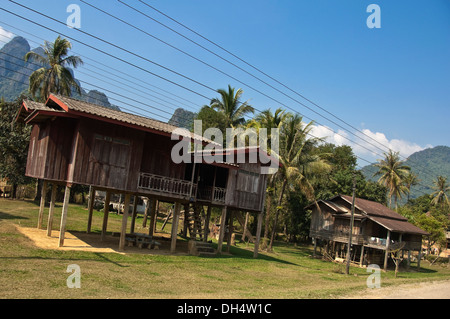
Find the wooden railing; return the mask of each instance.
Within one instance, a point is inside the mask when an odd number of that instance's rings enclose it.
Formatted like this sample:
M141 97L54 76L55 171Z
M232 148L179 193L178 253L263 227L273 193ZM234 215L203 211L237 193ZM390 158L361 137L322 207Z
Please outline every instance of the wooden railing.
M138 185L138 188L151 191L181 196L188 197L190 196L195 197L196 193L197 185L185 180L178 179L146 173L140 173ZM190 191L192 186L192 192Z
M385 250L386 246L387 239L370 236L366 236L359 234L352 234L352 243L355 244L378 249ZM322 229L318 231L316 230L310 230L310 237L314 237L326 239L335 241L344 242L344 243L348 242L348 232L343 232L331 231ZM420 249L421 243L412 241L401 241L405 243L403 249L408 250L408 249L415 250ZM392 247L393 247L401 242L391 240Z
M335 231L325 230L323 229L318 231L316 230L310 230L310 237L316 237L340 242L347 243L349 238L348 236L348 232ZM364 244L364 238L361 234L357 234L353 233L352 236L352 243L357 245L361 245Z
M226 193L226 189L224 188L214 187L213 201L218 202L225 202Z
M226 190L227 189L218 187L214 187L214 193L213 191L213 187L211 186L200 186L199 189L197 196L198 199L209 200L216 202L225 203Z

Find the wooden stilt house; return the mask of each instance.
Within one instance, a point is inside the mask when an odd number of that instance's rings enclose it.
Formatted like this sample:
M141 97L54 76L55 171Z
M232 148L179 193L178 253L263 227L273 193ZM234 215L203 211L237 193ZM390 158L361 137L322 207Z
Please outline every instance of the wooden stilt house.
M355 198L355 205L354 222L352 232L352 239L351 260L360 265L378 264L386 270L390 256L390 251L399 250L402 254L407 251L407 267L411 260L411 252L418 251L419 255L419 267L422 244L422 236L430 235L423 230L409 223L406 218L379 203L363 199ZM310 235L313 239L315 249L320 240L323 245L325 255L335 260L345 260L349 240L352 196L339 195L327 200L320 200L315 204L311 204L308 208L312 210L310 230Z
M66 186L60 228L60 246L64 245L64 235L66 220L68 218L67 207L72 184L91 185L91 192L98 190L106 191L105 207L102 238L107 231L108 204L111 192L125 194L125 203L124 207L128 207L132 196L143 196L149 198L150 206L150 237L153 233L157 200L174 203L173 225L171 237L171 250L175 251L179 216L182 206L186 210L199 204L208 206L206 222L198 233L203 233L206 241L211 206L222 208L221 228L218 251L221 251L224 238L227 212L244 211L258 214L258 231L256 236L255 255L257 256L267 175L261 173L261 163L244 163L236 164L223 162L175 163L171 158L171 151L178 140L172 140L171 136L176 127L159 121L115 110L57 95L51 95L45 104L25 100L17 119L33 126L30 141L26 171L26 175L43 181L45 190L49 182L53 187L47 232L51 233L51 223L54 207L56 185ZM127 233L127 219L129 212L125 208L120 237L119 249L124 250ZM204 145L212 142L189 132L184 136L179 136ZM38 227L42 228L42 218L45 200L44 194L39 213ZM89 232L92 218L92 205L89 209L88 226ZM261 152L258 148L246 152ZM227 150L227 152L237 152L240 150Z

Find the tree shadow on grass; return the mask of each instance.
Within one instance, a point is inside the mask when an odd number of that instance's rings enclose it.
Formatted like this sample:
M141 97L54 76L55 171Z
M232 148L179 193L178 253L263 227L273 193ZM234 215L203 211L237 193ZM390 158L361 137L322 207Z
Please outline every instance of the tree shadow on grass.
M249 250L241 248L234 246L229 246L229 252L226 252L226 244L221 251L223 252L212 257L202 256L198 258L210 258L233 259L246 259L259 260L263 260L285 264L294 265L298 265L298 264L277 258L273 256L268 255L269 253L259 251L256 259L253 255L254 254L253 250ZM217 250L217 243L212 243L213 248Z
M27 220L30 218L18 215L15 215L7 213L0 211L0 221L1 219L10 220Z
M106 262L111 263L120 267L124 267L125 268L130 266L120 264L120 263L106 257L104 253L91 253L99 257L95 259L87 257L77 256L54 257L48 256L10 256L0 257L0 260L16 259L17 260L51 260L64 261L73 262L82 261L99 262L103 263Z

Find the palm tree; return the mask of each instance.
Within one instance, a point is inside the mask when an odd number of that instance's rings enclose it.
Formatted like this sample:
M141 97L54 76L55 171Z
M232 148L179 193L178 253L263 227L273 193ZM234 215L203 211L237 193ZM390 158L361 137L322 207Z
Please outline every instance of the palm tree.
M319 140L316 138L309 138L308 136L312 128L313 121L305 125L302 121L302 117L290 114L285 121L280 132L280 153L278 157L281 164L276 174L276 177L280 184L278 199L272 232L268 250L272 250L279 214L283 207L283 197L287 187L297 185L310 201L314 200L314 188L310 180L311 176L318 174L322 174L330 170L331 166L317 154L313 154L311 151L313 147Z
M407 189L408 196L407 199L409 202L411 190L412 187L418 185L420 181L417 174L412 173L414 172L410 172L405 176L404 181L404 183Z
M282 124L288 115L290 113L286 113L286 111L281 108L277 108L274 113L269 109L264 110L257 115L251 122L256 124L252 126L254 127L271 129L269 128L280 128ZM253 125L248 125L251 126Z
M436 205L441 204L443 209L445 204L450 207L449 197L448 199L448 194L450 191L450 187L447 182L447 178L442 176L438 176L436 180L433 181L434 185L433 189L436 191L432 193L433 198L431 204Z
M404 183L406 177L410 171L410 167L406 166L403 161L401 161L399 156L399 152L394 152L390 149L389 152L384 154L385 158L382 160L378 160L378 163L374 165L378 168L378 172L377 172L372 176L380 176L378 183L385 186L388 190L389 200L389 207L391 208L392 202L392 198L394 198L396 208L398 199L402 197L403 194L407 193L408 190Z
M32 51L28 52L24 57L25 61L32 59L36 62L42 64L42 67L32 73L29 79L29 90L35 100L46 101L50 94L53 93L70 96L73 88L81 95L81 88L77 83L68 67L73 67L75 68L83 63L82 58L72 55L68 56L68 52L71 48L71 42L58 36L53 43L45 42L44 48L45 56L42 56Z
M267 146L268 150L272 153L272 142L271 129L273 128L280 129L290 114L281 108L277 108L274 113L269 109L264 110L253 119L247 124L247 128L256 128L258 131L263 128L267 129ZM266 191L266 209L265 224L263 240L262 245L262 249L266 248L268 243L269 227L273 197L274 193L273 192L275 185L276 175L272 174L268 176L268 181Z
M226 118L226 123L227 127L236 127L245 123L245 115L248 115L250 113L254 113L254 108L249 105L248 102L241 103L240 99L243 93L243 89L238 89L237 91L228 84L228 91L221 89L217 91L220 95L220 98L213 98L210 103L210 107L215 110L219 112L224 114Z

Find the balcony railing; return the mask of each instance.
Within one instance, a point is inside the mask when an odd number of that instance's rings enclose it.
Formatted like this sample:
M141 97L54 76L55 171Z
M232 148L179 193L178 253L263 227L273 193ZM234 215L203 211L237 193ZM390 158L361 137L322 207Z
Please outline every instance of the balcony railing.
M385 250L386 248L387 238L382 238L370 236L366 236L359 234L352 234L352 244L362 245L373 248L378 249ZM320 230L310 230L310 237L313 237L331 240L345 243L348 242L348 232L333 231L322 229ZM399 248L407 250L415 250L420 249L421 245L421 241L406 241L398 242L400 241L391 240L389 246L391 250Z
M197 196L198 199L206 200L216 202L225 203L226 189L224 188L208 186L201 186L203 187L199 187L199 190ZM214 193L213 191L214 188Z
M197 187L197 185L192 183L189 181L161 176L153 174L144 173L140 173L138 185L138 188L145 190L173 195L176 195L184 197L195 196Z
M226 193L226 189L224 188L214 187L213 201L218 202L225 202Z
M387 241L387 239L385 238L372 237L366 236L365 239L365 243L372 246L386 247ZM394 241L391 241L391 243L394 243Z
M319 230L310 230L310 237L317 237L331 240L346 243L348 242L348 232L338 231L328 230L323 229ZM360 245L364 244L364 236L360 234L352 234L352 243L355 244Z

